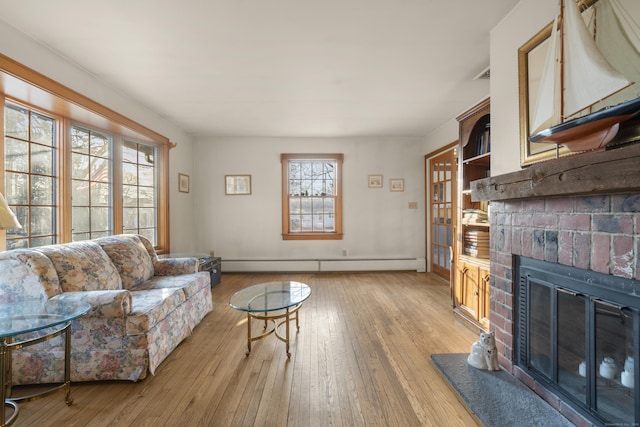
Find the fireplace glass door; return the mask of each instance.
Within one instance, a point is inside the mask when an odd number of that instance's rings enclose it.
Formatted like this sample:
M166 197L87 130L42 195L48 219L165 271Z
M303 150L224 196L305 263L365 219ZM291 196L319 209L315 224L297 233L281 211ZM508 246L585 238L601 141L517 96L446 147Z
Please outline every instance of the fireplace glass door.
M623 279L621 283L611 277L577 270L555 264L540 266L541 261L535 261L532 267L520 265L516 299L518 303L516 337L517 363L536 380L563 395L563 400L599 424L636 425L640 422L640 399L637 395L640 324L640 282Z

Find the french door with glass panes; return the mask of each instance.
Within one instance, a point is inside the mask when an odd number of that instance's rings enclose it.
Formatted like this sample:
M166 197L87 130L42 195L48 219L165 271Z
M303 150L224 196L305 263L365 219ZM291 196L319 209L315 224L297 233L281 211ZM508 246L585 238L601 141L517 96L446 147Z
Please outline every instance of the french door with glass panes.
M455 148L450 148L428 159L429 180L428 184L429 192L428 198L430 207L429 223L430 229L429 240L431 271L450 281L451 264L453 252L456 204L456 163Z

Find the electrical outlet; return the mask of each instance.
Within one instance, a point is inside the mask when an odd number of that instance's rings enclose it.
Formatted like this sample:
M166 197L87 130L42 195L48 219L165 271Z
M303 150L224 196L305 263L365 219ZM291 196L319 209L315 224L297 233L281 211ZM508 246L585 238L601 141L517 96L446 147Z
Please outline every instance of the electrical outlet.
M348 249L344 248L346 249L342 249L342 256L348 256Z
M409 202L408 204L408 208L411 209L418 209L418 202Z

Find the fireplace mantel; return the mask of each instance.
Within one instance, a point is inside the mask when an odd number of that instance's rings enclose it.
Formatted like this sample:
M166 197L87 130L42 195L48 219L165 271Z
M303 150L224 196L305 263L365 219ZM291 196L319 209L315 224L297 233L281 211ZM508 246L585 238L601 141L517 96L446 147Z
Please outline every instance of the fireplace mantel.
M601 193L616 193L640 191L640 143L611 150L595 153L579 154L533 165L526 169L511 173L480 179L471 183L472 197L474 201L487 200L491 201ZM497 160L500 155L494 155Z

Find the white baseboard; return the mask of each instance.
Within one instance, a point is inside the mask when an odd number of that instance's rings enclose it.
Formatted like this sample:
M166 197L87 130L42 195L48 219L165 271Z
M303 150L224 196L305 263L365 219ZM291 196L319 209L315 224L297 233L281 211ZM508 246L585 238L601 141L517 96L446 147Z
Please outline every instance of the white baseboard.
M234 260L222 259L222 270L225 272L321 272L376 271L409 271L426 272L425 258L407 258L403 259L326 259L304 260Z

